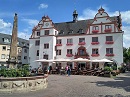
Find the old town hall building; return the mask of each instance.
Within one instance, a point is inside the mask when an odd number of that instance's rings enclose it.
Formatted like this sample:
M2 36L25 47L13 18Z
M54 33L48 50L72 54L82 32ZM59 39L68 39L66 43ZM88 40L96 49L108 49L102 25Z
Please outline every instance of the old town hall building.
M57 23L53 23L53 21L47 16L43 16L42 18L37 25L32 30L32 34L29 40L30 44L29 51L30 64L32 68L36 68L40 65L50 64L48 63L41 63L35 62L35 60L42 59L55 59L62 58L69 59L84 58L92 60L97 59L103 59L103 58L107 59L112 60L118 65L119 65L124 62L123 61L123 32L121 28L122 24L121 23L121 15L117 16L110 17L105 11L102 7L101 7L93 19L83 20L78 20L78 14L76 10L73 13L73 21ZM72 62L68 63L71 64L72 68L74 68L74 63Z

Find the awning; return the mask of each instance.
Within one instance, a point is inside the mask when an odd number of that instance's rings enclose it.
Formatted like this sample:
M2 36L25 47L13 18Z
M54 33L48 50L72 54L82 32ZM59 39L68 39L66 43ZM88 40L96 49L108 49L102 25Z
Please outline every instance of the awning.
M99 61L104 62L113 62L113 61L106 59L102 59Z
M67 59L59 58L60 59L55 59L54 62L71 62L71 59Z
M91 62L113 62L113 61L106 59L99 59L101 60L96 59L95 60L91 60Z
M90 62L90 60L88 59L79 58L71 60L73 62Z

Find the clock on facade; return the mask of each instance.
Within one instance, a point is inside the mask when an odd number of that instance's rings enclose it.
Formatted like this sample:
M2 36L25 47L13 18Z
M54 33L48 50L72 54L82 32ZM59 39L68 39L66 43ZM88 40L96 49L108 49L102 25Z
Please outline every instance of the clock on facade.
M49 26L49 23L45 23L46 26Z

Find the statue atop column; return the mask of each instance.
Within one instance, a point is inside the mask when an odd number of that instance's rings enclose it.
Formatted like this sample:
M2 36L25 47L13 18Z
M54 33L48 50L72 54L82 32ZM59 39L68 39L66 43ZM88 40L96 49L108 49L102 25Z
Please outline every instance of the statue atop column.
M17 35L18 31L17 33L18 29L17 16L17 14L15 13L13 25L12 33L11 40L10 49L9 58L7 62L9 66L9 68L16 68L17 66Z

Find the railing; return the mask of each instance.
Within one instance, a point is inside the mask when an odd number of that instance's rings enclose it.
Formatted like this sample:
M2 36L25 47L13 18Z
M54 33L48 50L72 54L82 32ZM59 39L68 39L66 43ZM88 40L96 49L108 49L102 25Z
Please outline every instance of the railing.
M92 30L92 33L98 33L100 31L98 30Z
M105 44L113 44L115 42L113 41L106 41Z
M103 30L106 32L111 32L113 30L110 28L108 29Z
M91 42L92 45L96 45L100 43L98 42Z
M90 56L94 57L98 57L100 55L98 54L93 54Z

